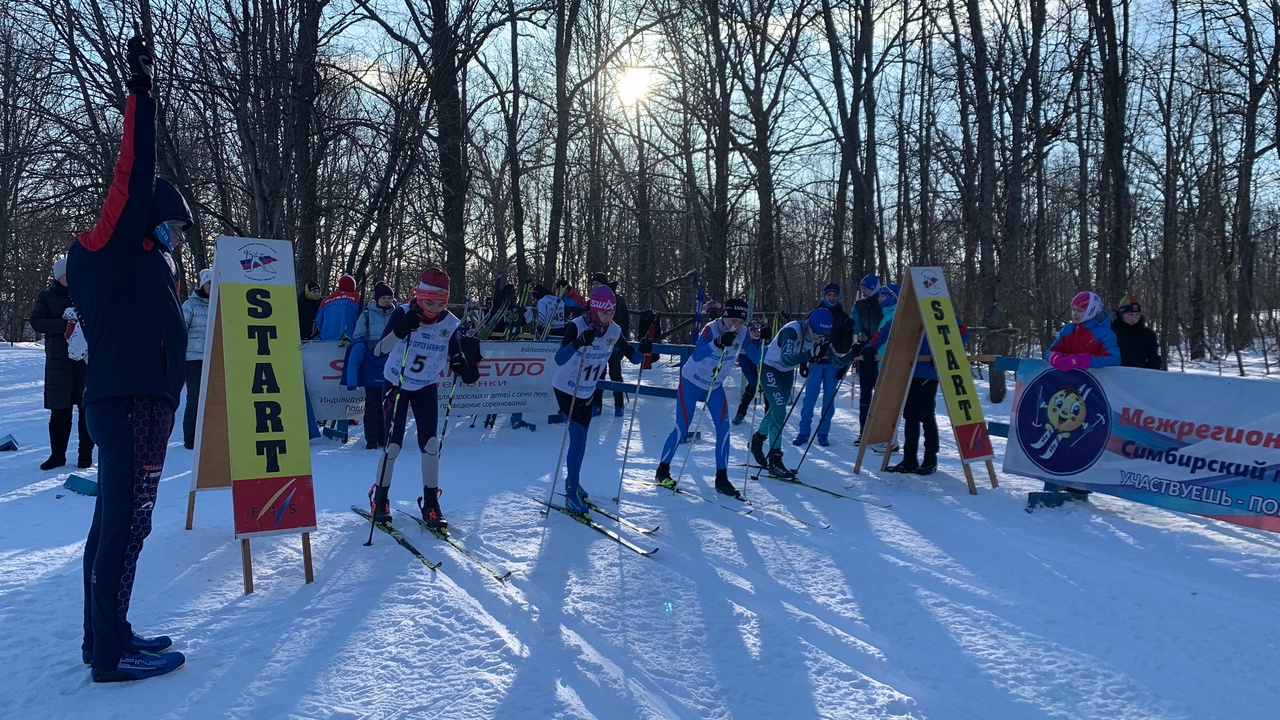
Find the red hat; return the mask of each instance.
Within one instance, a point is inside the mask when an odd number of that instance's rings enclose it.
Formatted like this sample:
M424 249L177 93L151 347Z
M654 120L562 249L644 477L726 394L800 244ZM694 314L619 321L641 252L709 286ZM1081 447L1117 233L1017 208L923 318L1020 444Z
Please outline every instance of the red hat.
M339 291L348 292L356 292L356 281L350 274L344 274L340 279L338 285Z
M422 271L419 282L415 290L415 296L419 301L434 300L448 300L450 289L450 278L444 271L436 267L430 267Z

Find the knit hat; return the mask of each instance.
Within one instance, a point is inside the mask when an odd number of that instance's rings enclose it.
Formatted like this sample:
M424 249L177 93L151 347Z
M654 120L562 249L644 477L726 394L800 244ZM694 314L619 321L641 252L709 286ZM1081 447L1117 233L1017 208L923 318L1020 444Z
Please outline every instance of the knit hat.
M1140 302L1136 296L1130 294L1123 297L1120 301L1117 308L1117 313L1121 314L1131 312L1142 313Z
M1071 302L1071 307L1079 307L1085 309L1083 320L1090 320L1103 312L1103 305L1099 296L1092 292L1086 291L1082 291L1074 296Z
M53 262L52 273L55 280L59 279L66 275L67 261L66 257L59 257Z
M823 293L824 298L827 293L835 293L837 296L837 300L841 294L841 289L839 285L835 283L830 283L825 286Z
M356 283L355 278L348 274L344 274L340 279L338 285L339 291L346 292L350 292L354 293L356 290Z
M419 302L431 300L448 301L451 281L449 277L442 269L435 267L430 267L422 271L419 282L415 289L415 297Z
M748 303L744 300L739 298L733 298L725 301L723 310L722 317L727 318L734 318L746 320L749 309Z
M878 289L879 301L879 306L883 309L895 306L898 302L898 286L892 284L882 286Z
M861 279L860 283L860 287L866 288L873 294L880 289L880 282L878 276L874 274L868 274Z
M394 297L395 295L394 291L389 284L384 281L377 281L374 286L373 297L375 302L382 297Z
M830 334L833 328L834 322L833 316L829 309L825 308L815 308L809 315L807 321L809 327L815 334L825 336Z
M602 272L597 272L591 276L591 281L595 283L605 284L609 284L608 278L606 274Z
M606 285L599 285L592 291L589 303L589 323L599 334L607 330L607 326L600 317L599 312L616 312L616 297L612 290Z
M321 287L318 282L314 281L309 281L305 287L305 292L316 292L321 291Z

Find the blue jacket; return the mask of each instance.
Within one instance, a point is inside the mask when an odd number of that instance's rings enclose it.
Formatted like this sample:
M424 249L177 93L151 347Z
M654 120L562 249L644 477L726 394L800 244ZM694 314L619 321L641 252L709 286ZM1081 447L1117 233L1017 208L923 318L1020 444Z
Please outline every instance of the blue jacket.
M329 342L338 341L345 337L349 339L353 338L359 309L358 297L340 291L334 293L323 302L317 313L315 322L320 340Z
M383 374L387 356L378 356L374 354L373 347L383 336L389 320L397 306L384 309L371 302L366 310L356 322L353 342L348 346L345 360L342 384L349 389L360 387L381 387L383 380Z
M1121 356L1117 339L1109 321L1109 317L1104 311L1082 323L1067 322L1054 341L1045 352L1044 358L1048 360L1051 352L1059 352L1065 354L1090 354L1090 367L1095 368L1121 365Z
M184 378L187 335L179 298L175 264L165 247L146 236L161 223L178 217L158 217L159 203L152 203L156 194L155 101L146 94L129 93L126 101L122 143L111 186L94 229L80 235L68 251L67 277L74 303L81 317L89 354L84 401L90 403L110 398L140 396L164 397L176 408Z

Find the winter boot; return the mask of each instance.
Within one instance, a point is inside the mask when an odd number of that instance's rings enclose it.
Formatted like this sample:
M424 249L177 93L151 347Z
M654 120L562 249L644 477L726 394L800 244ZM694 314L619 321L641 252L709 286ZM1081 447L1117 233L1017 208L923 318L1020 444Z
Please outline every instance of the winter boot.
M447 534L448 530L448 522L443 516L438 501L438 497L441 492L439 488L424 487L424 496L418 500L422 518L428 527L435 531Z
M719 493L723 494L735 499L742 500L741 493L732 484L729 480L726 469L721 468L716 470L715 483L715 490Z
M572 484L566 483L565 499L566 498L565 506L568 511L573 514L586 517L589 513L589 507L587 503L586 495L582 491L579 485L575 483Z
M745 413L740 410L734 417L731 421L731 424L735 426L740 425L745 419Z
M789 479L795 477L795 471L786 468L782 461L783 453L782 449L772 449L768 455L765 469L770 475L776 478Z
M915 474L920 470L920 466L914 457L909 457L887 469L888 472L910 474Z
M816 435L816 441L819 446L824 447L829 447L828 435L820 433Z
M614 409L614 416L619 418L624 417L624 406L620 405L616 405Z
M92 670L92 680L96 683L131 681L145 679L169 673L182 667L185 662L185 656L178 652L149 653L144 651L126 651L119 660L116 669L104 671L96 669Z
M937 471L937 464L936 457L930 457L927 453L923 462L919 467L916 474L923 475L930 475Z
M52 411L48 425L51 448L51 456L40 466L41 470L51 470L66 465L66 452L68 447L72 425L71 409Z
M92 467L93 463L93 454L91 449L86 452L82 449L78 456L77 467L81 469L87 469Z
M169 649L173 645L170 637L162 635L148 638L133 634L130 645L126 652L134 651L152 653L160 653ZM87 665L91 664L92 658L92 650L82 650L82 661Z
M753 433L750 443L750 451L756 463L762 467L766 466L768 462L763 450L763 444L768 437L758 433Z
M809 434L801 432L795 437L792 442L793 446L802 446L807 443L809 438Z
M371 488L370 492L371 500L370 512L374 522L391 522L392 518L388 497L389 487L375 484Z
M659 485L665 488L674 490L677 485L676 480L671 476L669 463L661 462L658 467L655 474L655 482Z

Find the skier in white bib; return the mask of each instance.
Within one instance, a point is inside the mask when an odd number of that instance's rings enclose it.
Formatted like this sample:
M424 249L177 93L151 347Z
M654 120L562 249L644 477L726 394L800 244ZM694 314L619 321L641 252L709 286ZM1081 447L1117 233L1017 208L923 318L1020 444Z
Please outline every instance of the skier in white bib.
M565 482L566 509L575 514L584 515L588 514L587 495L580 487L579 476L586 444L586 433L592 417L591 401L596 385L607 369L609 358L616 349L633 364L641 364L646 354L652 354L652 340L645 338L640 340L638 349L634 348L623 338L621 328L612 321L616 308L616 297L608 285L600 285L591 293L588 316L575 318L566 324L561 346L555 357L558 367L553 376L553 387L561 411L568 419L569 444L566 464L567 472Z
M693 353L682 369L676 412L676 423L665 443L655 478L659 485L674 489L678 479L671 477L670 464L682 440L686 436L698 402L702 400L711 414L716 432L715 458L716 464L715 489L722 494L737 498L741 495L728 479L727 467L730 445L727 401L722 382L730 372L745 337L741 330L749 312L747 301L740 299L731 299L725 302L721 317L707 324L699 333Z
M417 427L418 446L422 453L421 470L424 491L420 508L424 521L435 530L446 531L448 524L439 508L438 493L440 440L437 436L438 414L438 383L446 371L452 371L454 382L474 383L479 377L479 344L477 338L463 337L459 330L461 322L447 310L451 279L442 269L432 267L422 271L413 302L399 306L388 320L382 337L375 347L375 355L387 357L384 373L384 426L387 430L386 445L379 463L371 510L375 522L391 521L388 494L395 463L402 446L408 414L411 407Z

